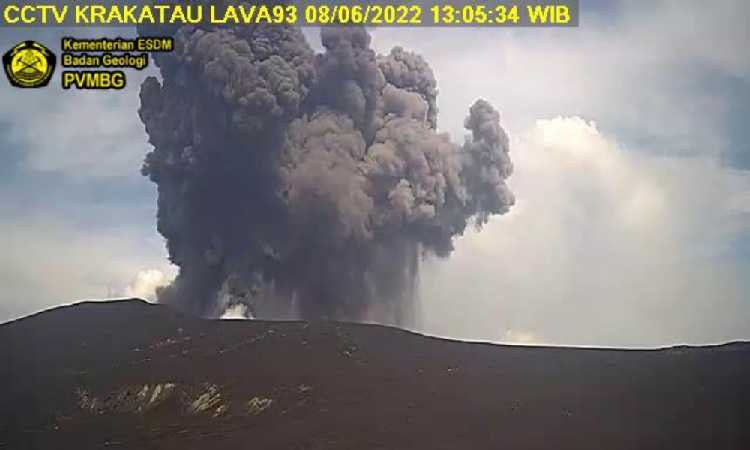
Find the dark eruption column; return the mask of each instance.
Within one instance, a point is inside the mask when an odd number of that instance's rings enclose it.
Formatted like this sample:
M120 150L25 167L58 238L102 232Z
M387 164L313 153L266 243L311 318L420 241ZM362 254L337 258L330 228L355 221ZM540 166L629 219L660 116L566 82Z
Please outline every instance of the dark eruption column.
M462 147L436 131L436 80L424 59L399 47L380 57L369 48L370 37L364 28L324 28L321 33L325 53L315 55L298 29L280 26L223 28L185 26L173 31L177 51L156 57L164 82L151 77L142 84L140 115L154 149L146 158L142 172L158 185L158 230L166 238L170 259L181 269L175 283L159 292L159 300L198 315L217 316L231 303L245 303L256 317L281 318L372 320L409 326L422 252L449 256L453 237L462 234L470 220L480 226L493 214L504 214L514 201L504 181L512 171L506 134L499 124L499 114L483 99L472 105L465 123L472 136Z

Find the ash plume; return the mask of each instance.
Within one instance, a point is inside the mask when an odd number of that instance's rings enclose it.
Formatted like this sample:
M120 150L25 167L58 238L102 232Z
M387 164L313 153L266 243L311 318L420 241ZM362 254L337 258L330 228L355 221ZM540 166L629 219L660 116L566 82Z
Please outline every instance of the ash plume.
M172 31L177 50L156 56L163 82L151 77L142 84L140 115L154 149L147 155L142 172L158 186L158 230L166 239L170 260L180 268L176 281L158 292L159 300L198 315L217 317L230 305L245 304L252 317L365 320L407 325L412 321L420 258L427 252L445 257L451 254L453 238L463 233L469 222L481 227L491 215L505 213L515 200L504 182L512 172L507 137L500 125L498 112L487 102L479 99L471 108L464 124L471 136L462 146L451 142L447 134L437 132L437 83L424 58L398 47L386 55L377 55L370 47L370 36L364 28L324 28L320 34L325 52L315 55L298 28L271 26L225 28L184 26Z

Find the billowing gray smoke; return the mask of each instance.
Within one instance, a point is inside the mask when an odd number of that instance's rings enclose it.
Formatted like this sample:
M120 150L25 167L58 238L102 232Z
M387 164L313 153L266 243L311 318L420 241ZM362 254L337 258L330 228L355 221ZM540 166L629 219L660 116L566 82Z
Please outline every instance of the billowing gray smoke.
M444 256L451 254L453 237L462 234L470 221L480 226L493 214L504 214L514 201L504 181L512 171L506 134L500 126L498 113L486 101L478 100L470 109L465 125L472 135L462 147L436 131L436 80L424 58L397 47L382 57L369 48L370 36L364 28L324 28L321 33L325 53L314 54L299 29L261 26L232 28L182 27L173 31L177 50L157 57L163 82L151 77L142 84L140 115L155 149L147 156L142 172L158 185L158 229L167 241L170 258L181 269L175 283L159 292L159 300L199 315L216 316L231 303L245 303L255 317L369 320L408 325L412 316L419 261L425 251Z

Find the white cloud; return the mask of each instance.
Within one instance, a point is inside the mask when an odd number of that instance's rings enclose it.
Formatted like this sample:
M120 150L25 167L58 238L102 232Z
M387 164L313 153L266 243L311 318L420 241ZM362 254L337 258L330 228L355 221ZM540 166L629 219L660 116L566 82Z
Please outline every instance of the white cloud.
M130 297L156 301L156 289L170 284L174 278L174 275L168 275L158 269L140 270L131 283L127 285L124 292L125 296Z
M749 315L744 302L750 285L746 280L747 266L726 253L736 236L750 231L747 213L735 208L750 192L750 175L721 168L709 158L664 158L622 150L614 139L604 136L594 124L575 117L538 121L532 129L514 142L512 153L517 170L510 182L519 202L509 214L494 219L481 233L471 232L457 241L457 250L450 260L428 262L422 279L424 327L428 332L472 339L517 340L520 331L509 337L506 330L540 330L551 344L648 346L682 342L712 342L742 338Z

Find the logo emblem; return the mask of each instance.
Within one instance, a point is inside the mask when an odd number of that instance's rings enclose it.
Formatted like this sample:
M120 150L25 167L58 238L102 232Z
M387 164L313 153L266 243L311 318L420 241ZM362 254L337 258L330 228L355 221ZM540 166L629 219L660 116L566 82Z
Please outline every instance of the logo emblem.
M2 59L5 72L11 84L16 87L23 88L38 88L47 86L55 70L56 58L52 52L41 44L33 41L24 41L14 47L4 55Z

